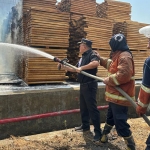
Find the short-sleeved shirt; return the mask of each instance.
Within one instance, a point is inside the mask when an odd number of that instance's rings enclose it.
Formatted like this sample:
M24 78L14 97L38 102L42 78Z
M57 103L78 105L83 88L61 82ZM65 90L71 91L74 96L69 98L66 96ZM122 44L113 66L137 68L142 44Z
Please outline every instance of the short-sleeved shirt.
M99 58L98 57L92 49L90 49L88 50L82 54L82 61L81 62L79 61L77 65L80 63L80 66L77 67L80 67L86 65L93 61L99 61ZM83 83L85 83L95 80L95 79L84 75L80 73L78 75L78 82ZM96 76L97 71L97 67L92 69L86 70L83 71L88 73Z

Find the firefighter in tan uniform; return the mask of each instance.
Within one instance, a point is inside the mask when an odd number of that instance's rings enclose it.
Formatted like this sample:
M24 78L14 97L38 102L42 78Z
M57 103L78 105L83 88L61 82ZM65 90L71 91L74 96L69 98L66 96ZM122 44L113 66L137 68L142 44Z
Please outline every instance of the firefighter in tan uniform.
M118 92L118 91L113 87L118 86L123 90L131 97L132 97L133 101L135 100L135 88L134 73L135 75L133 57L131 52L130 51L128 46L124 35L122 34L115 34L110 40L109 44L111 48L110 58L108 59L107 59L100 57L100 65L107 69L108 69L108 77L105 78L103 82L106 84L105 98L109 103L109 107L107 113L106 121L102 135L101 142L105 143L106 142L108 141L107 134L109 134L114 125L119 136L123 137L127 145L127 149L130 150L135 150L135 144L134 140L132 136L132 132L130 130L130 126L127 122L128 116L127 118L128 106L130 106L131 105L129 101Z

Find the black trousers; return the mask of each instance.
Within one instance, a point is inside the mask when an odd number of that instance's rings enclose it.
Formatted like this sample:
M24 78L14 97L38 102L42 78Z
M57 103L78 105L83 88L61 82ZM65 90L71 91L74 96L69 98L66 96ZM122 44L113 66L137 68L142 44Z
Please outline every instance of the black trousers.
M119 136L125 137L129 137L131 135L130 126L127 122L128 114L127 116L128 108L127 106L123 106L119 105L109 102L109 107L107 113L106 123L112 126L114 126L115 124L116 130Z
M97 108L97 103L96 99L97 89L98 86L97 81L95 81L88 83L80 84L80 109L82 124L83 128L90 128L90 117L94 126L94 132L98 134L101 134L100 123L100 113L98 109Z

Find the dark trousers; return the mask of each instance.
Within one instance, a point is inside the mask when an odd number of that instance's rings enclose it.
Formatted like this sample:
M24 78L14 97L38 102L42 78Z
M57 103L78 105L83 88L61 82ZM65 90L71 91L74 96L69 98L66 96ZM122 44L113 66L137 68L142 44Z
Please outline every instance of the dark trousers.
M114 126L115 124L116 130L119 136L125 137L129 137L131 135L130 126L127 122L128 115L127 117L128 108L127 106L123 106L119 105L109 102L109 107L107 113L106 123L112 126Z
M147 146L145 150L150 150L150 135L149 135L146 142Z
M100 113L98 109L97 108L97 104L96 97L97 89L98 85L96 81L93 81L93 82L82 84L80 84L80 109L82 124L83 128L90 128L90 117L94 126L94 132L98 134L101 134L100 123Z

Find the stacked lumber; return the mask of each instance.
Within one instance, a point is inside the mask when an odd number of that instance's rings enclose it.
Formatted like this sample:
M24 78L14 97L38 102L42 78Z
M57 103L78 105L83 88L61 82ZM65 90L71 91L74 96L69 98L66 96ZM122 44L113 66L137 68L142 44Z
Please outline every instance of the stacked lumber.
M82 14L92 16L96 16L96 0L60 0L62 1L58 3L56 7L58 7L56 8L62 12L69 12L77 14Z
M30 10L27 15L27 29L25 35L26 44L32 46L40 46L59 47L68 47L69 43L68 41L69 35L69 23L68 25L69 18L69 14L67 13L47 11L40 9L42 10L37 9L33 8L35 9L30 9Z
M65 57L66 59L67 55L67 49L69 45L69 40L68 42L69 36L69 14L67 13L58 12L57 10L53 11L54 10L44 10L37 8L31 8L26 15L26 21L25 40L25 44L34 47L38 48L39 47L44 47L48 49L39 49L53 55L60 56L60 59ZM24 61L24 67L25 65L24 74L24 81L28 84L50 83L55 82L61 82L66 80L66 74L64 70L60 71L57 70L57 63L52 60L47 59L45 58L37 57L33 57L33 58L29 55L28 54Z
M85 31L87 35L86 34L86 38L91 40L93 43L92 48L95 49L102 49L109 50L110 48L109 44L108 43L112 35L113 25L113 20L101 18L93 17L89 16L85 16L86 18L85 20L87 25L87 29L85 26L84 32Z
M132 50L140 50L139 47L140 36L139 35L139 23L138 22L128 21L127 22L127 34L126 38L128 43L128 45L131 51Z
M135 65L135 79L142 79L143 75L143 67L145 59L149 56L149 55L148 51L130 51L132 52Z
M92 16L96 16L96 0L71 0L71 3L70 12L81 14Z
M28 84L32 84L47 83L51 83L62 82L66 80L67 78L64 72L64 70L58 70L57 65L57 63L52 60L48 58L47 58L37 55L30 54L28 53L26 57L26 59L24 59L24 78L23 76L24 81ZM40 50L47 53L53 56L55 56L61 59L66 58L67 56L67 50L65 49L53 49L39 48L39 50Z
M138 22L130 21L126 21L127 23L127 34L126 38L127 36L127 41L129 46L131 50L147 50L147 47L146 46L148 42L148 40L144 35L140 34L139 33L139 29L143 27L149 25L147 24L140 23Z
M131 20L131 15L130 17L131 11L131 7L130 3L123 2L111 0L105 0L105 2L96 5L96 13L97 17L103 18L114 19L130 20Z
M35 7L35 8L39 8L43 7L45 9L43 10L48 9L54 9L55 11L56 7L56 4L57 0L23 0L22 4L23 6L23 14L26 14L27 10L30 10L30 8Z

